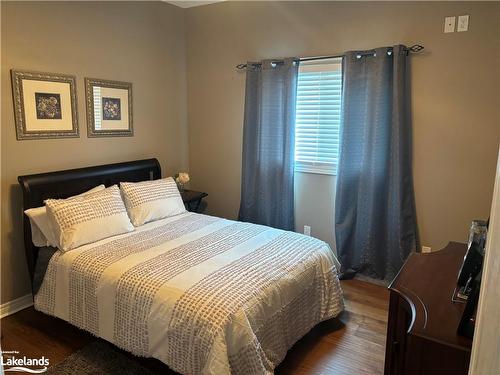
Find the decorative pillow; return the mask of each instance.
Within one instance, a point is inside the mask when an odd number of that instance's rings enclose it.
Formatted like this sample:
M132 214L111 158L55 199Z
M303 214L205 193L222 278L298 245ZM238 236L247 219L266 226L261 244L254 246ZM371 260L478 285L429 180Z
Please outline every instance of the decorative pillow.
M123 195L127 211L134 226L139 226L145 223L156 220L180 214L186 212L186 210L176 184L172 177L168 178L134 183L124 182L119 184Z
M50 246L57 247L58 243L53 232L48 219L46 207L42 206L43 207L32 208L25 211L24 212L30 220L32 239L33 244L38 247ZM105 186L101 184L81 194L69 198L81 196L99 191L104 190Z
M101 191L89 194L83 196L66 199L49 199L45 201L50 224L54 232L60 250L65 251L109 237L135 230L130 221L124 204L118 186L114 185Z

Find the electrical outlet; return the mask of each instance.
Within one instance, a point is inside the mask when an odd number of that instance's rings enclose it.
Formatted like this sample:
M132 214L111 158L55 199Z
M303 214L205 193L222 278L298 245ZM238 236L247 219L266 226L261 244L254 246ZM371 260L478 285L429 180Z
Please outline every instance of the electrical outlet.
M469 15L462 15L458 17L457 32L461 32L468 31L469 17Z
M453 33L455 30L455 25L456 17L454 16L452 17L446 17L445 20L444 33Z
M312 235L311 234L311 227L306 225L304 225L304 234L308 236Z
M431 248L431 247L426 246L422 246L422 248L421 252L424 253L430 253L432 251Z

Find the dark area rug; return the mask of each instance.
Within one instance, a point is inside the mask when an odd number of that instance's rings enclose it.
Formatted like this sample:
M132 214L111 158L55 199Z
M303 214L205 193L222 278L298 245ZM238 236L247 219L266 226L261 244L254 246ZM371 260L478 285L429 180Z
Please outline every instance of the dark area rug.
M116 347L101 341L96 341L87 345L78 351L69 356L62 362L54 366L49 368L46 374L59 375L79 375L96 374L142 375L148 375L153 374L149 370L135 362L119 351Z

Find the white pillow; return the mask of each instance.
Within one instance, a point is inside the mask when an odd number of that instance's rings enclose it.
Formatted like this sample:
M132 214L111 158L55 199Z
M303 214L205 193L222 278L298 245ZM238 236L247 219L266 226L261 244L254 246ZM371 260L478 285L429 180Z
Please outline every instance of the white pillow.
M78 247L85 244L91 243L109 237L129 232L135 230L129 218L119 190L118 186L114 185L113 186L100 191L73 198L65 199L49 199L45 201L50 225L55 234L59 249L63 251L67 251Z
M123 182L119 184L123 195L127 211L134 226L139 226L145 223L156 220L180 214L186 212L185 207L175 181L170 176L168 178L135 183Z
M48 246L57 247L57 241L53 232L50 226L47 215L46 206L32 208L24 211L30 220L32 239L33 244L38 247ZM72 197L80 196L99 191L104 190L105 186L101 184L81 194Z

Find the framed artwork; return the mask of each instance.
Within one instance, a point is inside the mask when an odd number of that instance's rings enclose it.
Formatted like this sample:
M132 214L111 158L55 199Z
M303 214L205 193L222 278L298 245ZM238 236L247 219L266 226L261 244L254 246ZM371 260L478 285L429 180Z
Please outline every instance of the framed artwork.
M17 140L78 137L79 135L77 109L76 86L76 76L60 74L11 70Z
M90 137L127 136L133 136L132 105L132 84L127 82L122 82L89 78L85 78L86 94L87 121L88 135Z

